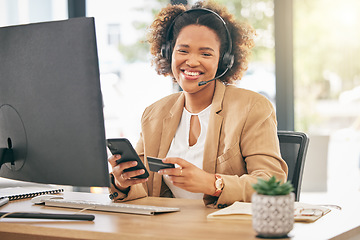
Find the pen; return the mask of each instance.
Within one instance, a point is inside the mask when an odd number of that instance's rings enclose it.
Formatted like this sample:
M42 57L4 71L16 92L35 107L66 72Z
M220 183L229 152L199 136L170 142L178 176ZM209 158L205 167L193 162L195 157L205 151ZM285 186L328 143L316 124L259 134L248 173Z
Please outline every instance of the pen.
M4 198L0 199L0 207L8 203L9 202L9 198Z
M81 214L59 214L45 213L41 213L21 212L16 212L12 213L4 212L0 212L0 217L1 217L6 214L10 214L4 217L7 218L26 218L45 219L49 219L68 220L82 220L91 221L95 219L95 215Z

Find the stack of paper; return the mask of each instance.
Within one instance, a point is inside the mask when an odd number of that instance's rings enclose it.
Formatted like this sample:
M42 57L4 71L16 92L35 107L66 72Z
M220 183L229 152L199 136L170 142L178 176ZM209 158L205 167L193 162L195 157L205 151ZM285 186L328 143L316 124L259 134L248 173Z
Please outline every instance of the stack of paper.
M251 220L252 218L251 203L235 202L230 206L212 213L207 216L208 219L218 219L239 220ZM294 207L294 218L295 222L313 222L315 221L329 212L330 212L330 209L321 206L303 203L295 202Z

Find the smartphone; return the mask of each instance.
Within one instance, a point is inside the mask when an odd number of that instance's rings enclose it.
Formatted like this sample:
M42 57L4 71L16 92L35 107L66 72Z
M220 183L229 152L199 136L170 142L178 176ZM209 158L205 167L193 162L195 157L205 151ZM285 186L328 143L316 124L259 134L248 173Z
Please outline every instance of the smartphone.
M118 164L122 162L132 161L136 161L137 165L133 167L129 168L123 171L125 172L143 169L145 170L145 174L139 175L133 178L146 178L150 175L149 174L146 168L141 160L133 147L128 139L124 138L117 138L115 139L108 139L106 140L107 146L112 154L114 155L118 154L121 155L121 160L120 158L117 162Z
M161 169L170 168L175 168L175 165L170 163L163 163L161 159L152 157L147 157L148 162L150 171L157 172Z

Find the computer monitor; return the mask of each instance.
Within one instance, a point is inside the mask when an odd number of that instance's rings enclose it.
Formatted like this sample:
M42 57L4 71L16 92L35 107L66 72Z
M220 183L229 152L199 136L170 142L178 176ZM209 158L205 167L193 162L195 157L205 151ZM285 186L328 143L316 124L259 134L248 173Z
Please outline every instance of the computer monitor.
M75 18L70 20L47 22L5 27L0 28L0 159L1 163L0 177L39 183L78 186L92 186L105 187L109 186L109 181L102 98L100 86L97 50L94 18Z

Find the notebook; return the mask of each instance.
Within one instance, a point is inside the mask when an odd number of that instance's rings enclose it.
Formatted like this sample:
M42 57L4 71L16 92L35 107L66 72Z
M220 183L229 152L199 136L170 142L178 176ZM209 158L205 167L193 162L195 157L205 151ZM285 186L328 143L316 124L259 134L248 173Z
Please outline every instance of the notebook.
M7 198L11 201L12 200L16 200L20 199L31 198L39 195L50 194L55 194L60 193L64 191L62 188L54 188L48 187L50 188L42 187L13 187L9 188L4 188L0 189L0 199Z
M252 220L251 203L239 202L235 202L230 206L225 208L214 212L207 216L208 219L216 219L237 220ZM295 222L313 222L317 220L323 216L331 211L329 208L324 207L317 205L308 204L304 203L296 202L294 204L294 218Z

